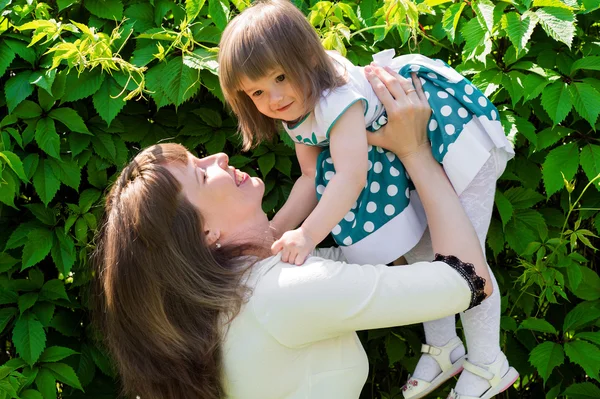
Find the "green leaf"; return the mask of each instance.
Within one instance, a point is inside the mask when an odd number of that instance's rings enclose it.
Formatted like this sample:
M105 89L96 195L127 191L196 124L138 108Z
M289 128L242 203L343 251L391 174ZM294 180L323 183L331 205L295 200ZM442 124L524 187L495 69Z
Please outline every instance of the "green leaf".
M581 269L581 266L573 262L567 268L567 274L569 281L569 288L573 291L577 290L582 280L583 276Z
M7 104L9 113L12 113L20 103L33 93L34 87L29 82L29 78L32 72L29 70L25 70L10 78L5 84L5 92L6 104Z
M580 158L580 163L584 172L589 180L591 180L600 174L600 146L593 144L587 144L581 149Z
M67 384L75 388L79 389L83 391L83 389L76 374L72 368L68 365L63 363L47 363L42 367L49 369L53 374L57 380Z
M97 68L91 71L86 70L80 74L77 74L75 69L72 69L68 74L66 78L65 89L64 93L61 98L62 102L67 102L74 101L88 97L98 91L104 79L104 74L102 74L99 68Z
M555 367L560 366L564 361L564 355L563 348L559 345L551 341L547 341L535 347L530 353L529 362L537 369L545 384Z
M187 66L194 69L201 70L205 69L209 71L213 74L218 74L218 64L217 59L219 54L213 51L209 51L203 48L198 48L194 50L194 51L183 56L183 63Z
M500 214L503 226L504 228L512 217L513 213L513 206L505 196L500 191L496 191L495 198L495 203L498 210Z
M4 160L7 165L11 168L22 181L27 182L29 180L26 175L24 170L22 161L17 155L12 152L8 151L0 151L0 158Z
M578 338L583 339L596 344L600 346L600 331L595 331L597 332L581 332L576 334L574 338Z
M50 69L44 70L34 71L30 77L30 83L36 85L41 88L45 90L47 94L52 95L52 87L56 77L57 69Z
M98 17L108 19L119 22L123 17L123 3L119 0L86 0L84 3L85 8L86 8L93 14Z
M564 320L563 327L563 331L566 332L572 330L576 330L588 324L597 320L600 316L600 308L596 302L582 302L573 308L566 316Z
M57 393L56 380L52 372L44 368L40 368L35 380L36 385L38 389L42 394L45 399L57 399Z
M18 301L18 305L20 313L23 314L26 310L30 308L37 302L38 298L38 293L32 292L28 293L26 293L19 296Z
M558 333L556 329L548 322L546 320L533 318L528 318L521 323L520 328L524 328L530 330L557 335Z
M0 334L3 334L2 333L8 324L18 313L17 309L13 307L6 307L1 309L0 310Z
M22 258L22 271L38 263L46 257L50 252L52 244L52 232L45 228L36 228L27 234L28 240L24 246Z
M25 313L17 320L13 332L13 342L18 353L29 365L33 365L38 359L45 347L46 343L46 337L44 329L41 323L37 320L35 318L32 313Z
M48 160L40 159L35 173L33 176L33 184L36 192L46 207L54 197L60 186L60 180L55 174Z
M15 54L13 50L3 42L0 42L0 76L4 75L7 69L14 59L15 58Z
M99 200L101 194L100 191L93 189L86 189L80 194L79 205L82 213L87 213L93 204Z
M44 399L44 398L41 393L35 390L30 389L26 389L20 393L20 398L23 399Z
M535 11L535 14L538 18L540 24L549 36L558 41L565 43L570 49L575 31L575 20L573 12L567 9L554 7L544 7Z
M98 91L93 96L93 101L94 107L100 116L107 124L109 126L114 119L127 103L121 98L116 97L121 93L122 89L112 77L107 77Z
M267 175L274 166L275 166L276 160L275 154L271 152L261 156L258 160L258 162L259 168L264 179Z
M204 4L206 0L187 0L185 1L186 7L186 12L188 23L191 23L198 15Z
M57 362L67 357L77 353L77 352L69 348L58 346L53 346L45 349L45 350L39 358L39 362Z
M95 150L99 156L105 159L109 160L114 161L116 156L116 148L111 134L99 133L92 138L92 142Z
M54 315L55 305L49 302L37 302L32 309L32 311L36 316L40 322L45 326L43 327L48 327Z
M226 0L209 0L209 13L211 18L216 26L222 31L224 30L227 23L227 16L229 9L229 2Z
M493 29L493 18L494 4L489 0L480 0L473 3L474 7L473 8L480 23L482 27L484 27L490 33Z
M577 364L583 368L588 376L600 382L599 372L600 368L600 350L596 345L583 341L571 341L565 343L565 352L569 358L573 363Z
M68 301L69 298L66 292L64 282L61 280L56 279L52 279L45 283L40 291L40 296L42 299L49 300L64 299Z
M447 35L451 42L454 42L456 35L456 29L462 13L467 3L464 2L460 2L452 5L446 9L443 16L442 23L443 27L447 34Z
M588 56L575 60L571 67L571 75L576 71L582 69L589 70L593 70L600 71L600 56Z
M581 267L582 275L582 282L573 292L576 296L582 299L589 300L595 300L600 298L600 278L596 272L587 267Z
M597 98L600 98L600 93L592 86L586 83L575 82L569 86L573 104L579 115L589 122L592 127L595 126L597 118L600 113L600 103Z
M81 170L79 166L76 161L71 159L72 160L62 160L62 162L56 162L53 160L49 160L55 163L57 167L53 170L60 170L60 181L66 185L78 191L80 185L81 177Z
M7 168L6 168L0 172L0 201L16 209L14 202L14 198L17 193L19 181L15 178L13 173Z
M573 142L555 148L548 153L542 167L542 172L544 184L546 190L546 194L548 198L564 186L563 176L568 181L573 178L578 169L579 163L579 154L577 144Z
M577 383L573 384L566 389L562 394L567 396L571 399L598 399L600 396L600 388L591 382L585 382L583 383Z
M544 89L542 93L542 105L544 109L548 114L554 123L555 124L562 122L569 113L573 105L568 85L560 80L558 80Z
M57 228L55 231L55 238L52 245L51 254L53 260L58 270L65 276L66 276L70 273L71 269L74 264L76 256L75 244L72 238ZM67 223L65 223L65 229L67 232Z
M37 103L28 100L24 100L15 108L14 113L17 116L22 119L27 119L39 117L42 113L42 109Z
M38 225L30 222L26 222L21 224L13 231L8 240L6 244L5 249L12 249L20 247L24 245L27 241L27 235Z
M38 120L35 132L35 140L40 148L49 155L55 158L60 158L60 136L57 134L54 121L50 118L46 117Z
M0 273L2 273L6 272L19 262L19 260L6 253L2 252L0 252Z
M505 197L509 201L513 208L518 209L528 209L532 207L539 202L545 198L542 195L531 189L519 187L512 187L504 192Z
M48 115L52 118L59 121L72 131L74 132L86 134L91 134L85 124L83 120L76 111L71 108L64 107L62 108L53 109Z
M68 136L69 148L72 154L72 156L76 156L80 154L87 148L88 148L91 140L91 136L81 134L73 133Z
M168 62L165 69L165 93L171 102L177 107L190 98L200 89L200 72L185 65L182 57L176 57ZM213 4L212 0L209 4Z
M510 12L506 14L506 22L502 27L505 29L510 40L518 51L522 51L526 46L537 23L537 19L533 13L526 13L521 16L515 12Z

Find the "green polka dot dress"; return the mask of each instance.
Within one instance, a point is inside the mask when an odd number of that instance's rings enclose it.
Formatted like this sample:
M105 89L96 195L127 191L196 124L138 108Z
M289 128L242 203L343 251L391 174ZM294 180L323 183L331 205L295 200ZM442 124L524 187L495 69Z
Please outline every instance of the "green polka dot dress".
M432 114L428 126L428 134L435 159L442 164L452 184L459 195L470 183L489 157L493 149L505 150L508 159L514 156L512 146L506 137L500 123L498 111L488 99L466 79L442 61L430 59L420 55L407 55L394 57L394 50L386 50L372 57L380 66L389 66L407 78L414 71L420 79L432 110ZM353 206L339 223L332 229L332 235L343 251L348 261L355 263L388 263L403 255L418 243L427 225L425 214L411 181L402 164L394 154L379 147L369 146L367 182ZM363 68L352 65L348 60L336 53L330 53L340 72L348 75L348 84L324 93L314 110L303 120L293 127L283 124L291 138L298 143L328 147L330 132L335 123L351 105L358 101L363 103L365 110L365 126L368 131L375 131L387 123L387 116L384 108L364 76ZM327 147L318 158L315 184L319 200L336 170Z

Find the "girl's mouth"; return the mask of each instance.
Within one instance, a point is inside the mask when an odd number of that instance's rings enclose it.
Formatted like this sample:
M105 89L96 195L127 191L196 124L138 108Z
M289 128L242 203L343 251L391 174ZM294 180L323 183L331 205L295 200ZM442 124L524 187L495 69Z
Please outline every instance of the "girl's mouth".
M278 109L278 110L276 111L281 112L285 111L294 103L292 102L287 105L283 107Z
M248 180L249 176L249 175L236 169L234 171L236 185L239 187L240 186Z

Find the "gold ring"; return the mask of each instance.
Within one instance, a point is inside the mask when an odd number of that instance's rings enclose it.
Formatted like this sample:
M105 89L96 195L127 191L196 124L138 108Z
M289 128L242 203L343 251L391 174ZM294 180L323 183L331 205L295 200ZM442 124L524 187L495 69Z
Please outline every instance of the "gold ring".
M412 88L410 89L405 91L406 94L408 94L412 92L416 92L416 89Z

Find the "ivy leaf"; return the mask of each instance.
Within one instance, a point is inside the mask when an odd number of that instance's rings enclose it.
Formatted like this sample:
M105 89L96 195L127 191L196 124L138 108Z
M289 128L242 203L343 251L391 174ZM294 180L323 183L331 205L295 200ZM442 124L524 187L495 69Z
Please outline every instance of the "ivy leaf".
M575 337L576 338L584 339L595 344L600 345L600 331L595 331L597 332L581 332L576 334Z
M46 257L50 252L52 244L52 232L45 228L37 228L28 233L28 240L23 248L22 263L22 271L38 263Z
M582 69L589 70L593 70L600 71L600 56L589 56L577 59L571 66L571 75L576 71Z
M190 98L200 89L200 72L185 65L182 57L176 57L168 62L164 72L166 76L165 79L165 93L169 99L177 107ZM212 0L209 4L213 4Z
M52 279L44 283L40 291L40 297L45 300L51 300L64 299L68 301L69 298L66 292L64 282L61 280L56 279Z
M42 324L36 319L32 313L27 312L18 319L13 330L13 342L18 353L29 365L33 365L37 361L45 347L46 343L46 335Z
M42 394L45 399L56 399L57 395L56 380L53 374L48 370L44 368L40 368L35 380L36 385L38 389Z
M503 227L505 227L512 217L513 213L513 207L509 200L505 197L503 193L498 190L495 195L495 203L501 217Z
M0 42L0 76L4 75L9 65L11 64L15 57L15 54L13 50L3 42Z
M29 79L30 83L36 85L41 88L45 90L48 94L52 95L52 86L56 77L57 69L49 69L47 70L41 70L33 72Z
M114 98L120 94L122 90L115 80L111 77L106 77L100 88L93 96L93 101L94 107L100 116L107 124L109 126L114 119L127 103L121 98Z
M510 40L518 51L519 52L526 48L526 46L537 23L537 17L533 14L529 12L524 13L521 17L517 12L510 12L504 15L506 17L503 27L505 29Z
M59 108L51 110L48 116L63 123L69 129L74 132L86 134L91 135L83 120L76 111L71 108L63 107Z
M561 126L556 126L542 130L537 135L537 145L536 149L539 150L550 147L563 138L574 132L574 130Z
M520 328L546 333L557 335L558 333L556 329L548 322L546 320L534 318L528 318L521 323Z
M123 17L123 3L119 0L86 0L84 3L85 8L86 8L93 14L101 18L120 21Z
M513 187L503 192L506 197L514 209L527 209L531 208L545 198L542 195L532 189L519 187Z
M24 245L27 241L27 236L34 228L38 226L38 223L26 222L21 224L14 229L7 242L5 246L4 250L18 248Z
M573 106L568 85L560 80L558 80L544 89L542 93L542 105L544 109L548 114L554 123L554 124L558 124L564 120L571 110L572 106Z
M50 156L60 159L60 136L57 134L54 121L50 118L46 117L38 120L35 131L35 140L40 148Z
M15 264L19 263L18 259L16 259L10 255L6 253L0 252L0 273L2 273L6 272L12 268Z
M530 354L529 361L538 371L544 381L544 385L555 367L560 366L564 361L564 355L563 348L559 345L550 341L546 341L533 349Z
M26 310L30 308L37 302L38 298L38 293L32 292L29 293L21 294L18 299L18 305L20 313L23 314Z
M74 101L88 97L98 91L104 79L105 75L101 73L100 69L97 68L91 71L86 70L80 74L75 73L75 69L72 69L68 74L66 78L65 89L61 99L62 103Z
M579 163L579 151L576 143L572 142L555 148L549 152L542 166L542 172L544 184L546 190L546 194L548 198L564 186L564 182L563 178L569 181L573 178L578 169Z
M494 4L489 0L480 0L475 3L473 8L479 21L481 26L485 28L490 33L493 29L494 22L493 19Z
M566 389L562 394L573 399L596 399L600 397L600 389L596 385L591 382L586 382L582 383L577 383L573 384Z
M227 14L229 10L229 4L228 0L210 0L209 3L209 13L211 18L216 26L222 31L224 30L227 23Z
M133 4L125 9L124 14L127 18L134 21L134 32L144 32L150 29L155 27L154 16L154 7L149 3L136 3L138 4ZM187 22L191 22L189 18ZM155 51L156 49L155 45L154 47ZM135 64L138 66L143 66L139 65Z
M87 213L93 204L99 199L101 195L100 191L93 189L86 189L80 194L79 203L80 208L82 213Z
M188 23L191 23L198 15L200 11L204 5L206 0L186 0L185 2L186 14Z
M584 172L589 180L591 180L600 174L600 146L593 144L586 144L582 149L580 155L580 163Z
M35 390L30 389L26 389L20 393L20 398L23 399L44 399L41 393Z
M5 96L9 114L13 112L20 103L33 93L35 87L29 83L29 78L32 72L29 70L25 70L10 78L5 84Z
M76 374L70 365L62 363L47 363L42 366L50 370L57 380L67 384L75 388L79 389L83 391L83 389Z
M264 179L267 175L274 166L275 166L276 160L275 154L271 152L269 152L259 158L258 161L259 168Z
M42 113L42 109L37 103L28 100L24 100L16 107L13 113L21 119L26 119L35 118L39 117Z
M592 322L596 321L600 316L600 309L595 302L582 302L575 306L566 316L564 320L563 327L563 331L566 332L572 330L577 330L583 327Z
M447 35L451 42L454 42L456 35L456 29L462 13L467 3L464 2L460 2L452 5L445 10L442 21L442 25L447 34Z
M59 229L55 229L55 238L52 245L51 254L53 260L57 268L64 276L68 275L75 262L76 256L75 244L72 238Z
M75 160L63 160L59 162L53 160L49 160L57 166L54 170L60 170L59 178L61 182L70 187L78 191L80 185L81 177L81 169Z
M112 136L108 134L102 133L97 133L92 139L94 149L99 156L105 159L114 161L116 156L116 148Z
M578 287L572 291L579 298L591 301L595 300L600 298L600 278L596 272L587 267L581 267L582 277L582 281Z
M595 126L596 121L600 112L600 103L597 98L600 98L600 93L592 86L586 83L575 82L569 86L573 104L579 115L589 122L592 127Z
M18 189L18 181L13 174L9 169L5 168L4 170L0 172L0 202L4 203L16 209L17 209L14 203L14 199Z
M45 350L42 354L39 359L40 362L56 362L62 360L67 357L77 353L77 352L69 348L58 346L52 346L45 349Z
M588 376L600 382L599 372L600 368L600 350L597 346L585 341L576 341L565 342L565 352L569 358L573 363L577 364L583 368Z
M548 35L557 41L565 43L570 49L575 31L575 20L573 12L567 9L555 7L544 7L535 11L535 14L538 18L541 25Z
M53 199L60 186L60 182L59 177L56 176L50 164L47 160L41 159L40 158L39 163L33 178L33 185L38 195L44 204L44 205L48 206L49 202Z
M10 321L16 316L18 312L16 308L12 307L6 307L1 309L0 310L0 334L2 333Z
M7 165L13 170L22 181L27 182L29 181L25 173L22 161L17 155L10 151L0 151L0 158L4 160Z
M569 282L569 288L573 291L577 290L582 280L583 275L581 270L581 266L574 262L572 262L567 268L567 274Z

